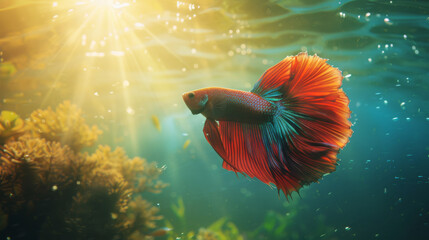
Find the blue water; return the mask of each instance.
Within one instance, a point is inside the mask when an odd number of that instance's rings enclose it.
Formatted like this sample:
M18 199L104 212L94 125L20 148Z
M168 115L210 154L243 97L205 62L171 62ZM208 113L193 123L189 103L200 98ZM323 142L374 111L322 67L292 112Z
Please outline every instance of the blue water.
M223 217L234 223L246 239L429 239L429 72L429 4L425 1L371 1L287 0L225 1L167 1L156 2L130 1L128 6L114 8L110 13L91 18L90 5L59 4L57 8L42 3L8 8L8 3L0 5L0 45L1 61L14 63L16 74L0 73L0 110L13 110L25 117L34 109L57 105L68 99L82 108L88 122L100 126L104 132L99 142L113 146L122 146L130 156L140 156L167 168L160 178L171 185L158 194L144 196L160 208L160 214L181 232L197 231ZM328 63L340 69L345 77L342 87L350 99L351 118L353 133L349 143L339 154L340 162L336 171L324 177L320 182L305 187L288 201L273 189L257 180L243 177L222 169L222 160L205 140L202 131L205 117L192 115L181 99L182 92L213 85L249 91L265 70L287 56L302 51L328 59ZM286 219L287 227L278 233L261 229L268 216ZM186 223L180 222L171 207L181 198L184 202ZM152 123L152 115L160 120L161 132ZM184 149L183 145L188 139L191 143Z

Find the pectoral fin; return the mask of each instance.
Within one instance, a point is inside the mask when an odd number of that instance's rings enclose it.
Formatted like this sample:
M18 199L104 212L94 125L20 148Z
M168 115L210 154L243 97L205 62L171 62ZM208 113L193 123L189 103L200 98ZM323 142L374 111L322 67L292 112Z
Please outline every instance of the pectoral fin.
M213 148L221 157L224 160L223 165L228 167L228 169L238 172L238 170L228 162L227 153L224 147L219 130L218 125L216 121L210 119L206 119L203 131L205 136L207 140Z

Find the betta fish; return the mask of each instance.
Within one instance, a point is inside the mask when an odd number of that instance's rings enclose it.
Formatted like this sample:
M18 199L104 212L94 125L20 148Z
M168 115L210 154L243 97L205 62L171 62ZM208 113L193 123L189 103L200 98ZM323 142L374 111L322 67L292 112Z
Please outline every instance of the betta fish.
M323 175L334 171L338 161L337 154L347 143L352 133L350 121L349 99L341 88L343 78L340 70L333 67L317 56L309 56L305 53L301 53L296 56L287 57L265 72L250 92L224 88L214 87L205 88L187 92L182 95L184 102L193 114L203 114L206 118L203 130L206 139L223 160L223 168L238 173L257 178L267 184L272 183L288 197L294 191L298 191L303 186L319 180Z

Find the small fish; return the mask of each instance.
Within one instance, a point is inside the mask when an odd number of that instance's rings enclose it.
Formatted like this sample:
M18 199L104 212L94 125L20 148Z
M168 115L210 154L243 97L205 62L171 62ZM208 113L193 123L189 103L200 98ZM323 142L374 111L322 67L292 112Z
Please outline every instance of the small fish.
M156 237L160 236L164 236L165 235L173 229L167 227L163 227L161 228L160 228L148 234L150 236Z
M14 64L10 62L3 62L1 63L0 64L0 77L10 77L14 75L17 71L17 70Z
M161 125L159 120L157 116L153 115L152 116L152 121L156 129L160 132L161 130Z
M186 140L183 146L183 149L186 149L189 145L191 142L191 140L187 139L189 140Z
M350 120L349 100L341 88L343 78L340 70L331 66L324 60L315 55L310 57L305 53L301 53L296 56L289 56L265 72L250 92L224 88L212 87L200 89L188 92L182 95L184 102L193 114L202 114L207 118L203 130L206 139L223 160L223 167L228 170L241 173L258 179L267 184L273 183L277 186L278 192L283 191L286 197L290 196L293 191L297 191L303 186L319 180L324 174L335 171L338 151L346 145L352 133Z

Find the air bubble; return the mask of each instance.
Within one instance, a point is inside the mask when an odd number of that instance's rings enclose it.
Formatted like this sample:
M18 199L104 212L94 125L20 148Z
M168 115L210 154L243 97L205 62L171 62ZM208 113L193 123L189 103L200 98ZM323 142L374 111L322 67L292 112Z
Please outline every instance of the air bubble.
M384 18L384 22L388 25L392 25L392 21L391 23L389 18Z

